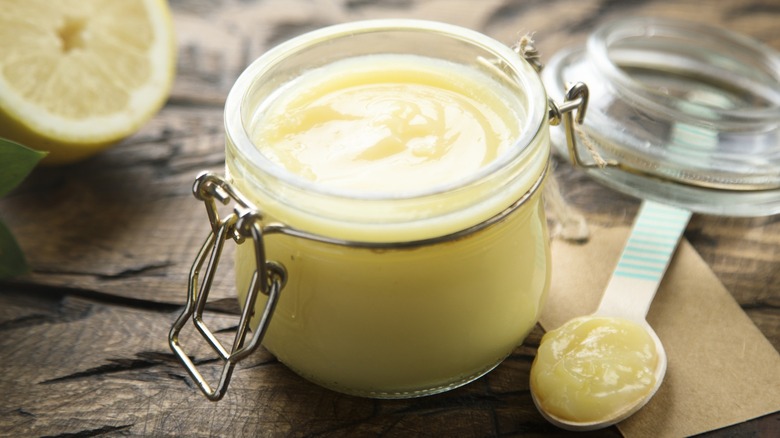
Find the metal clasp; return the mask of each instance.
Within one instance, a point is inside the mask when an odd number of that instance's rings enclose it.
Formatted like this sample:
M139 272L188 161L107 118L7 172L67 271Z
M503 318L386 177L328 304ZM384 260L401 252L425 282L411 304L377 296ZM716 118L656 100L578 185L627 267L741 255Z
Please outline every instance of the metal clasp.
M563 121L567 146L570 161L575 167L592 168L600 168L618 166L617 162L611 160L607 161L600 156L593 145L588 141L583 141L585 147L591 155L592 161L587 161L582 158L577 147L577 125L582 124L587 110L589 95L589 91L586 84L578 82L568 88L563 104L558 105L552 99L548 99L549 115L549 123L555 127ZM573 118L576 109L576 120Z
M213 173L202 173L197 178L193 187L193 195L205 203L211 229L192 266L189 276L187 301L184 310L173 325L169 334L169 345L208 399L217 402L225 395L235 365L254 351L261 343L269 324L281 291L286 281L286 271L282 265L266 260L263 238L262 216L223 179ZM203 313L225 242L229 239L241 244L248 237L254 242L256 267L247 292L247 296L230 352L223 346L203 320ZM192 359L184 351L179 341L179 334L189 318L203 337L224 363L219 381L216 388L212 387L198 370ZM258 292L269 296L257 328L248 344L245 343L250 321L253 315ZM217 209L217 200L226 205L233 201L234 205L232 213L221 218ZM201 281L200 273L207 260L206 270Z
M576 124L582 124L586 113L589 97L589 91L586 84L579 82L568 88L563 104L557 105L552 99L548 99L548 117L550 125L557 127L563 120L568 152L571 163L575 166L586 168L603 168L609 166L618 166L617 162L604 160L598 153L593 145L585 137L584 145L593 158L592 162L584 161L579 153L576 140L576 127L572 112L576 111ZM532 66L537 73L541 72L544 66L541 62L539 53L535 46L532 34L526 34L520 38L516 44L512 46L513 50Z

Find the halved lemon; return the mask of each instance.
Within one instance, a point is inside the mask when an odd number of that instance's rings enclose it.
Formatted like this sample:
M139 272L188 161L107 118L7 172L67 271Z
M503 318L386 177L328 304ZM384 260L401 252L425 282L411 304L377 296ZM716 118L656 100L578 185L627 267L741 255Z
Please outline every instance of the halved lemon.
M44 162L48 164L65 164L85 158L135 132L163 106L169 94L175 69L175 48L173 28L168 3L164 0L2 0L0 18L0 135L33 148L51 152Z

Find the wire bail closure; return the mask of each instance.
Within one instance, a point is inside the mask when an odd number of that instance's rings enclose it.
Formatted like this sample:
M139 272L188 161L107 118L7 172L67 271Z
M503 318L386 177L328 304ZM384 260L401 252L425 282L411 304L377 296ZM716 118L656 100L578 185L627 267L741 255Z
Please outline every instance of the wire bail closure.
M548 99L549 115L549 124L556 127L563 121L569 159L573 166L588 169L592 168L619 167L618 163L614 161L605 161L588 142L584 142L587 149L591 156L592 161L586 161L580 154L577 145L577 125L582 124L586 114L589 98L589 91L586 83L578 82L569 87L566 93L564 102L560 105L555 103L552 99ZM573 117L576 110L576 119Z
M225 395L235 364L254 351L260 344L266 332L286 279L286 271L282 265L266 260L263 238L262 216L223 179L215 174L204 172L197 177L193 187L194 196L205 203L211 229L190 270L186 306L169 333L169 345L203 393L210 401L218 401ZM253 241L255 250L256 269L249 285L246 300L230 351L223 346L203 320L203 313L225 242L229 239L241 244L247 237ZM199 371L193 360L186 354L179 341L179 334L189 318L203 337L224 363L217 386L213 388ZM246 340L258 293L267 295L268 299L257 327L247 345ZM233 201L235 205L232 212L221 219L217 208L216 200L226 205ZM206 270L201 282L200 273L207 260Z
M563 120L570 163L576 167L591 168L601 168L609 166L619 166L615 161L604 161L595 150L586 143L585 145L593 158L592 162L583 160L579 153L576 142L576 130L575 120L572 113L576 110L576 124L582 124L586 114L589 98L589 91L586 83L578 82L568 88L563 104L558 105L549 97L548 102L548 119L551 126L558 126ZM512 50L530 64L538 74L545 68L540 59L540 54L535 46L532 34L528 34L521 37L516 44L512 46Z

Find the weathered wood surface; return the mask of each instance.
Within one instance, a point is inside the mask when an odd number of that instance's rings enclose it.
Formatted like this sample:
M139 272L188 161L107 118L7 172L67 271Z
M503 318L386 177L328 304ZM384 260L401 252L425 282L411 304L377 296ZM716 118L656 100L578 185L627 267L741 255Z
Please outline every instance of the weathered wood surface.
M83 436L114 435L183 436L366 435L413 436L567 435L546 423L537 413L528 393L528 370L542 331L538 329L507 361L483 379L450 393L415 400L381 401L342 396L303 381L261 350L236 372L231 390L220 404L209 403L199 394L167 347L166 334L184 300L187 271L207 229L203 207L190 196L190 185L201 169L222 169L222 105L229 87L246 64L274 44L311 29L348 20L385 17L433 18L473 28L511 44L518 34L535 31L539 48L546 57L565 45L579 42L601 21L625 15L673 16L718 24L750 35L780 50L780 4L776 0L704 1L454 0L316 0L306 1L172 0L180 48L177 80L168 106L140 132L104 154L72 167L38 169L22 187L0 202L0 215L16 234L32 265L32 275L0 285L0 436ZM685 234L775 348L780 348L780 216L752 219L695 216ZM568 200L593 222L603 225L629 224L637 208L637 200L604 189L563 163L555 169ZM230 298L230 265L224 264L211 323L229 335L236 306ZM778 435L780 415L776 414L719 431L713 435ZM206 350L192 352L207 364ZM615 428L597 434L618 435Z

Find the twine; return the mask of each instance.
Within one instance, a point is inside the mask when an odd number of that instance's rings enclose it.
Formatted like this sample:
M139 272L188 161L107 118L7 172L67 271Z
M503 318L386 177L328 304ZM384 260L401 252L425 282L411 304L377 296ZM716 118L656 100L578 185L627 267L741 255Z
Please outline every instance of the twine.
M595 145L595 141L586 133L578 123L574 123L574 131L578 136L580 141L585 147L588 152L591 156L593 160L595 165L601 169L603 169L611 164L600 155Z
M544 186L544 194L545 204L551 215L557 221L551 233L551 238L560 238L569 242L584 243L590 238L590 232L585 217L569 205L563 197L556 176L552 172ZM537 71L541 71L543 65L540 60L540 55L534 44L534 33L527 33L521 36L512 49L532 65ZM593 140L580 128L579 124L575 123L575 131L599 168L604 168L610 164L601 157L596 148Z
M512 49L532 65L537 71L541 71L543 65L540 60L540 55L534 44L534 33L525 33L512 47Z
M560 238L567 241L578 243L584 243L589 239L590 235L588 226L584 216L571 207L563 197L555 173L550 174L544 188L544 194L545 204L550 213L556 220L554 227L551 233L551 238Z

